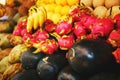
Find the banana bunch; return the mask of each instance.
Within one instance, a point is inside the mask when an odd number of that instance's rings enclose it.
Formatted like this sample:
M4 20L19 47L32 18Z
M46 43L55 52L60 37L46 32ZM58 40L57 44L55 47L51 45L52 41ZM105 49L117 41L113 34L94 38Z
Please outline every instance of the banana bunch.
M47 13L44 7L40 6L37 6L36 5L32 6L29 10L29 13L27 25L27 30L29 33L32 29L36 30L38 28L42 28L42 26L44 22L47 18Z

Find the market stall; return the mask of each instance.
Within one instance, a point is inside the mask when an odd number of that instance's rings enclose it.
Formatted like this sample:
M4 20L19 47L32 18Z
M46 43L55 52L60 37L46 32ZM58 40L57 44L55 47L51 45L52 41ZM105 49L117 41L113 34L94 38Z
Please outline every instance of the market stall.
M120 0L0 0L0 80L119 80L120 78L120 20Z

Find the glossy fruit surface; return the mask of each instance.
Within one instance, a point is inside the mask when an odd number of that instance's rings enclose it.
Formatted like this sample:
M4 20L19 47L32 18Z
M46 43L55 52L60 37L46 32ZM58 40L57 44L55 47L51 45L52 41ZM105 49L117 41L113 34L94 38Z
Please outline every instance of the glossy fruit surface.
M90 75L95 73L98 72L102 71L108 68L115 60L113 59L112 50L111 46L104 41L100 40L81 40L81 41L77 43L74 45L73 46L68 52L68 60L73 69L83 75Z
M40 59L44 57L45 55L42 53L36 54L32 53L35 51L35 48L32 48L24 52L22 56L21 57L21 61L23 68L27 70L32 69L36 69L38 63Z

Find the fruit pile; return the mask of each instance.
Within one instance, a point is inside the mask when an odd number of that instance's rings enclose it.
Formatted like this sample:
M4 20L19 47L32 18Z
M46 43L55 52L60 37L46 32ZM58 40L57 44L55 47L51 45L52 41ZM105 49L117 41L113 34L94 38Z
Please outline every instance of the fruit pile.
M95 0L92 1L91 8L86 5L87 4L81 1L91 2L90 1L82 0L76 4L76 0L65 0L61 1L57 0L37 0L36 4L30 7L28 17L18 22L13 31L11 35L1 34L1 40L5 38L5 40L1 42L2 48L7 50L1 50L0 57L0 66L1 80L57 80L98 80L98 78L103 80L107 78L119 80L120 76L119 70L120 64L120 42L119 44L120 38L120 13L119 4L112 5L113 7L110 9L109 16L101 16L102 12L104 13L104 11L100 11L101 8L96 12L100 14L100 16L98 16L94 13L95 9ZM8 49L5 47L9 45L2 45L6 39L7 37L7 44L11 44L8 46L13 48ZM63 7L68 6L70 8L65 10L66 13L62 14ZM58 6L62 6L62 9L54 9ZM117 10L112 8L117 5ZM63 17L59 19L59 15ZM104 1L104 7L106 7ZM114 14L114 16L110 16Z
M120 13L119 7L120 3L120 0L80 0L81 6L83 4L92 8L93 8L93 14L98 17L101 18L105 17L109 17L113 18L116 14Z
M50 1L46 0L48 1L42 0L37 0L36 5L40 5L44 7L45 7L45 8L47 12L48 19L52 20L55 24L59 22L60 19L65 17L65 14L66 16L69 12L71 6L79 3L79 0L61 0L63 1L59 0L48 0Z

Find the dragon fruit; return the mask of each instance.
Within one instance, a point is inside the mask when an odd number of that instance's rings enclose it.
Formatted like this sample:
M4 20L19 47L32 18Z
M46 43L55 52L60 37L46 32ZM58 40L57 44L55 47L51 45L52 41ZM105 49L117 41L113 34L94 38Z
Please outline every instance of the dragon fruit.
M113 19L115 22L117 30L118 29L120 29L120 12L119 14L115 15Z
M50 33L51 32L52 32L56 29L57 25L53 23L45 25L45 30Z
M25 30L26 28L27 22L26 18L25 20L23 20L19 22L18 23L14 31L13 30L13 35L16 36L23 36L23 34L29 33ZM31 33L31 32L30 31L30 33Z
M74 22L82 20L80 19L87 15L91 15L92 13L92 12L88 7L84 6L75 5L71 7L69 15L72 17Z
M98 18L95 16L89 15L85 15L82 19L81 17L81 22L85 27L86 30L91 31L92 27L92 26L96 20Z
M71 32L73 28L72 27L71 21L62 21L58 24L57 25L57 26L55 30L56 33L62 36L63 35L65 35Z
M33 35L35 39L39 40L37 41L45 40L49 38L49 34L44 30L37 30Z
M52 54L56 51L58 50L58 43L53 39L49 40L51 39L47 39L43 41L38 42L40 43L34 44L34 48L35 47L38 49L33 53L37 53L37 51L42 52L45 54Z
M74 23L74 28L73 32L77 38L77 39L81 39L85 37L86 35L87 34L85 29L83 28L86 27L82 25L81 21L77 22Z
M21 36L21 32L23 28L22 27L18 27L18 26L14 29L13 34L15 36Z
M71 48L75 42L74 37L73 35L63 35L63 36L58 38L58 43L60 47L61 50L67 50Z
M113 30L110 34L108 38L108 42L114 47L120 47L120 30Z
M120 63L120 48L118 48L113 52L111 53L113 54L115 58L117 63Z
M104 37L109 35L110 33L114 28L114 23L111 19L107 18L103 18L101 19L97 19L93 25L93 27L91 31L91 34L98 35L96 34L100 34L101 37Z

